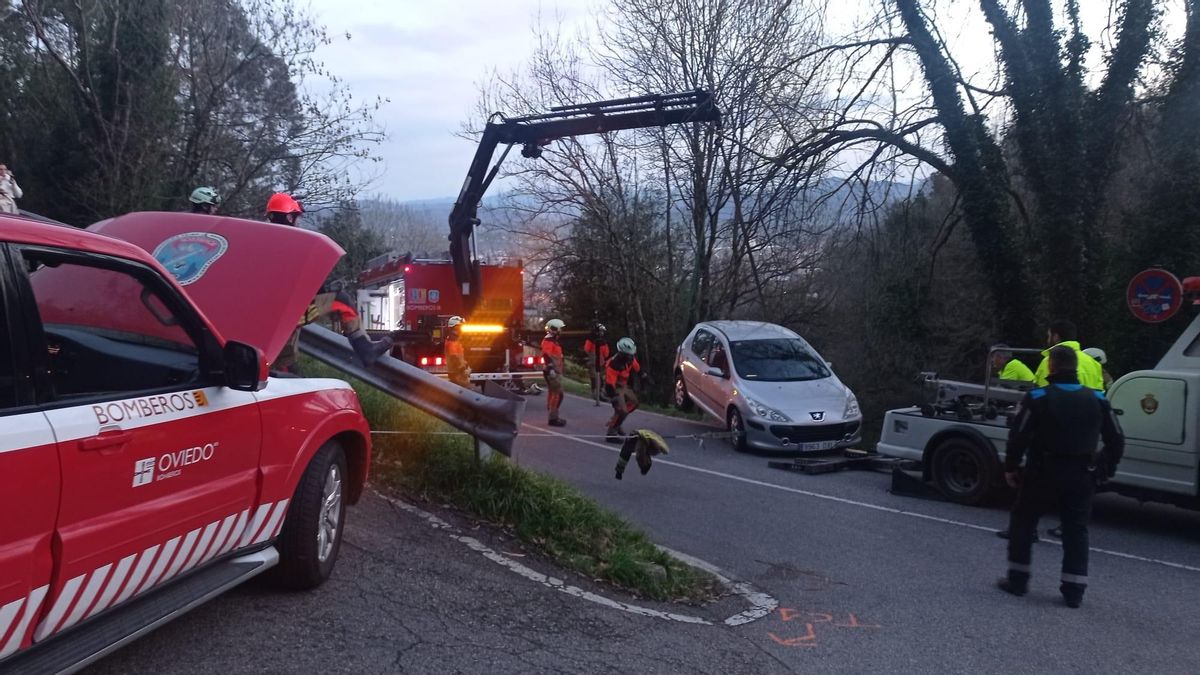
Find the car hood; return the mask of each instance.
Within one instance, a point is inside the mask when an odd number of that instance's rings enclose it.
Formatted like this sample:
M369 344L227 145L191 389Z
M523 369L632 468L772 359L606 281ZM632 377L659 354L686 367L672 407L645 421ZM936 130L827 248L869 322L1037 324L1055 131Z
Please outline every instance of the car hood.
M274 363L313 298L344 251L325 235L298 228L228 217L180 213L138 212L95 223L88 230L130 242L149 252L175 278L224 339L247 343L261 349L268 360Z
M832 376L816 380L789 382L748 382L740 379L739 385L744 395L758 402L781 412L797 423L834 422L842 422L845 409L847 388L836 378ZM813 413L821 413L821 419L814 419Z

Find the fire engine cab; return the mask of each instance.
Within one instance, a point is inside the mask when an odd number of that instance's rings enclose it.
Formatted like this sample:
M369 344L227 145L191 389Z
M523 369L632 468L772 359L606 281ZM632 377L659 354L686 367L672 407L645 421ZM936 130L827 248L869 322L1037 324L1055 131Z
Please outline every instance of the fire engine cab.
M225 217L171 213L134 213L99 223L85 231L15 216L0 216L0 527L0 672L58 672L75 670L245 580L264 573L282 588L312 588L330 576L339 551L347 504L356 502L363 491L370 460L370 432L354 392L339 380L269 377L269 362L278 355L342 250L321 234ZM265 250L293 264L262 266Z

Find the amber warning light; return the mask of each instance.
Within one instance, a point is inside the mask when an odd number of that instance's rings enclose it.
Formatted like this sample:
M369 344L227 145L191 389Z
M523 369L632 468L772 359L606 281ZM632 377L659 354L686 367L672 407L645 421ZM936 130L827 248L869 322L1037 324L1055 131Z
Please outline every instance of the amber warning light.
M475 324L465 323L460 326L461 332L465 334L497 334L502 333L505 329L503 325L497 324Z

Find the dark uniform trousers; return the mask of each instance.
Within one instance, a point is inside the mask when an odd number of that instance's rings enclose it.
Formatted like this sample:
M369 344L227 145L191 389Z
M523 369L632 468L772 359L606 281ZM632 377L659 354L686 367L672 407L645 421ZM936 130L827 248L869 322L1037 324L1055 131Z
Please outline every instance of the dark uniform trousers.
M1029 581L1032 548L1038 521L1046 513L1056 512L1061 516L1063 553L1061 587L1064 595L1082 595L1087 583L1089 542L1087 529L1096 485L1091 459L1084 457L1062 457L1048 456L1039 458L1024 471L1016 502L1010 516L1010 535L1008 545L1009 579L1022 586Z

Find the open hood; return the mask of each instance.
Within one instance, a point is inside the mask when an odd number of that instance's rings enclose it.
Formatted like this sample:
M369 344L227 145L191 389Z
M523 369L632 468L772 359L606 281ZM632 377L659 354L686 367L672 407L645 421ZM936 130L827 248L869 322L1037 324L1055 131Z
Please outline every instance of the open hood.
M130 242L150 253L176 280L224 338L246 343L262 349L268 360L274 363L311 301L344 251L326 236L303 229L229 217L182 213L138 212L103 221L89 226L88 230Z

